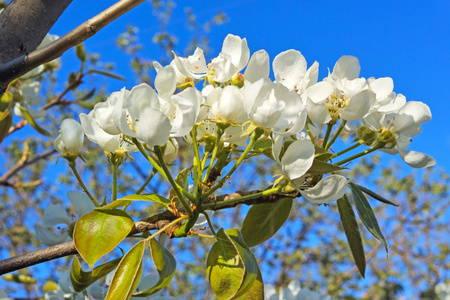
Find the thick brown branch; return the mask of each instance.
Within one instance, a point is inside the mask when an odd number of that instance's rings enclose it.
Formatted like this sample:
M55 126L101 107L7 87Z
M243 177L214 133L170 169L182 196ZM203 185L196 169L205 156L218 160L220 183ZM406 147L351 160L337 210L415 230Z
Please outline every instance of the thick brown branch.
M72 241L42 249L23 255L17 256L0 261L0 275L20 269L66 256L77 254L74 242ZM262 191L251 191L249 192L237 192L209 198L205 205L208 209L215 210L219 210L236 206L240 204L244 204L248 205L266 203L272 203L286 197L285 195L274 194L257 198L239 201L240 197L251 195ZM134 227L129 236L150 230L159 230L177 218L171 212L166 211L155 215L143 220L136 222ZM228 200L236 200L227 205Z
M0 84L8 83L44 63L49 62L61 56L67 50L81 43L94 35L100 30L113 21L146 0L121 0L98 15L80 25L72 31L45 47L32 52L28 55L23 55L0 65ZM0 89L1 95L5 90Z

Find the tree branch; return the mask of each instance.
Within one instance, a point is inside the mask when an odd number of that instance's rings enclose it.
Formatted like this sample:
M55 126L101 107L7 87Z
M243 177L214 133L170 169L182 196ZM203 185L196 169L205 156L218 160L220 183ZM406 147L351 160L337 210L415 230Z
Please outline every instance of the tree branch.
M74 255L78 253L75 246L74 241L64 243L42 249L26 254L13 257L0 261L0 275L15 271L27 267L70 255ZM221 210L227 208L234 207L240 204L244 204L248 205L266 203L273 203L279 200L287 197L286 195L276 194L269 195L256 198L239 201L239 198L251 195L262 191L255 190L248 192L237 192L230 194L225 194L217 197L211 196L205 203L204 207L213 210ZM134 227L128 236L130 236L151 230L157 230L161 229L176 218L170 211L157 214L143 220L136 222ZM166 232L170 236L174 229L170 227ZM300 194L291 197L301 196Z
M13 80L44 63L49 62L59 57L69 49L81 43L94 35L100 30L113 21L146 0L121 0L96 16L85 22L70 32L47 46L29 53L0 64L0 95L4 93L7 85Z

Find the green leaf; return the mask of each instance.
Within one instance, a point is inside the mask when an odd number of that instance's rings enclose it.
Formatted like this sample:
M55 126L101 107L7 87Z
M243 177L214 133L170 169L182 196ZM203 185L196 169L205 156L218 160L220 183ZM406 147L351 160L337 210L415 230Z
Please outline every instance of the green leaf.
M315 158L316 158L322 161L326 161L330 159L333 155L333 154L326 150L318 146L315 146Z
M142 262L145 246L146 241L142 240L133 247L123 258L120 262L118 267L115 273L105 299L106 300L116 300L129 299L139 282L140 278L142 274Z
M257 266L257 275L256 279L253 284L247 292L243 295L236 299L243 300L265 299L264 298L264 287L263 280L261 272L259 268L259 266Z
M86 60L86 56L87 56L85 51L84 46L83 44L79 44L75 47L75 51L76 55L81 62L85 62Z
M7 113L3 112L2 119L0 122L0 143L2 143L2 142L7 135L8 137L10 126L11 128L12 122L12 115L10 111L5 112Z
M32 116L25 107L19 106L18 106L22 114L24 119L37 131L42 134L47 136L51 136L52 134L47 131L39 126L36 122Z
M128 81L123 77L106 71L104 71L92 69L87 72L89 73L94 73L102 75L116 79L124 81Z
M156 293L168 285L173 277L175 273L176 267L176 261L172 254L162 245L154 239L150 239L150 246L152 255L152 259L159 275L159 279L157 283L151 288L147 290L136 293L132 296L146 297Z
M77 103L82 102L86 100L88 100L95 95L96 88L94 88L89 91L89 92L85 94L81 97L77 99Z
M219 299L233 299L244 295L253 285L257 277L257 265L256 260L237 229L229 229L226 232L221 228L216 235L217 241L212 247L207 259L207 273L209 281L213 290Z
M389 204L398 207L399 205L395 203L390 201L383 197L368 189L359 185L357 185L358 188L365 193L370 196L379 201L383 203Z
M386 252L388 253L388 246L387 242L382 234L374 213L370 205L364 195L356 184L349 182L348 184L352 191L354 198L355 206L359 216L363 223L372 235L379 240L385 245Z
M266 139L264 140L258 140L255 144L253 148L254 151L261 151L264 155L273 160L275 160L273 156L272 149L272 142L270 139ZM257 154L253 156L256 156L260 154Z
M76 249L92 269L97 260L114 249L130 232L134 225L134 221L124 211L116 209L101 211L95 210L83 216L76 222L73 235Z
M284 224L288 217L292 206L293 200L292 198L285 198L273 203L265 203L252 205L243 223L242 230L243 237L247 245L251 247L258 245L271 238L279 229Z
M365 277L365 273L366 263L363 245L360 233L356 219L351 205L347 197L345 195L337 201L338 208L341 220L347 239L351 251L356 265L360 273L363 278Z
M154 202L162 205L166 208L170 206L170 200L167 199L157 194L150 194L144 195L138 194L135 194L127 196L121 198L114 201L108 205L101 207L95 209L98 210L106 210L124 206L128 205L131 201L145 201Z
M94 268L94 270L86 272L82 270L78 257L73 260L73 261L70 273L70 277L72 285L77 293L84 291L88 287L97 280L103 277L115 269L123 257L120 257Z
M307 172L307 173L312 174L317 174L319 175L326 174L337 171L341 170L346 169L346 168L331 164L321 160L320 158L315 158L312 165L308 171Z

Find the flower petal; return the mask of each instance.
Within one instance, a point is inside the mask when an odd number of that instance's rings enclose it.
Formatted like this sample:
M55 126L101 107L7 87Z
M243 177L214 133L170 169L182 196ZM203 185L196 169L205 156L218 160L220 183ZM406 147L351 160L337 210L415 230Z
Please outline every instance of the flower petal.
M244 78L250 82L255 82L260 79L269 77L270 69L269 57L268 53L264 50L259 50L252 55L249 62L247 67L244 73Z
M73 191L69 191L68 193L67 191L67 196L72 204L75 208L78 218L92 211L95 207L95 206L90 199L85 193L81 192Z
M331 201L336 200L340 198L345 194L346 189L346 185L347 179L343 176L334 174L322 179L322 180L313 187L308 189L302 190L300 192L304 198L308 201L313 204L325 204Z
M281 163L283 171L289 178L293 180L302 176L307 172L312 165L314 158L315 149L313 143L309 140L297 140L291 143L281 159Z
M399 152L402 159L409 165L414 168L425 168L430 167L436 164L436 163L435 159L430 156L420 152L405 150L399 149Z
M273 62L273 70L275 77L276 82L280 83L287 87L287 88L291 90L300 83L306 73L307 67L306 59L304 57L299 51L291 49L281 53L276 56Z
M172 127L168 118L165 114L158 110L148 107L141 112L139 120L135 126L136 132L138 138L146 143L151 147L156 146L162 146L168 141L170 133Z
M336 63L333 69L332 77L335 78L346 78L350 80L354 79L358 77L360 72L360 66L359 61L356 57L352 56L342 56Z

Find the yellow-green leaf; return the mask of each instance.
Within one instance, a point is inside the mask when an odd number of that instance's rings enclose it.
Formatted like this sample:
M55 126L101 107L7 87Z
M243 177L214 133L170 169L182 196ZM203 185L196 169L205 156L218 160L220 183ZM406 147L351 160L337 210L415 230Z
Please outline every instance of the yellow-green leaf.
M73 261L70 273L70 277L72 285L74 288L75 292L81 292L84 290L97 280L103 277L115 269L121 260L123 258L119 258L115 259L99 266L88 272L82 270L79 260L76 257Z
M24 119L37 131L42 134L47 136L51 136L51 133L50 133L38 125L37 123L32 116L25 107L19 106L18 106L21 112Z
M315 158L312 165L308 171L307 172L307 173L312 174L317 174L319 175L326 174L337 171L345 169L346 168L342 167L328 163L324 161L319 158Z
M131 201L145 201L154 202L162 205L167 208L170 204L170 200L167 199L157 194L151 194L145 195L137 194L133 194L116 200L109 204L109 205L97 208L95 209L98 210L106 210L124 206L128 205Z
M92 269L96 261L106 254L113 250L130 232L134 225L134 221L124 211L116 209L109 210L101 211L95 210L83 216L76 222L73 235L75 245L77 250Z
M347 197L345 195L337 201L338 208L341 220L347 239L351 251L356 265L360 273L363 278L365 277L365 273L366 263L363 245L362 239L360 233L356 219L351 205Z
M3 141L6 136L8 136L10 127L11 127L12 123L12 115L8 110L7 112L3 112L2 119L0 122L0 143Z
M292 206L293 200L292 198L285 198L273 203L253 204L244 220L241 232L246 244L251 247L258 245L271 238L287 220Z
M355 206L359 216L365 226L372 234L376 238L383 243L387 253L388 251L388 246L387 242L382 233L377 221L374 213L370 205L364 195L356 184L349 182L348 184L352 191L354 198Z
M145 239L136 244L129 252L125 254L115 272L110 286L106 296L105 300L124 300L130 298L138 283L142 274L142 261L145 248Z
M124 81L126 81L127 80L123 77L116 74L111 73L106 71L96 70L92 69L94 70L89 70L88 73L94 73L102 75L116 79Z
M134 294L133 296L145 297L149 296L158 292L162 289L169 284L175 273L176 267L176 261L172 254L162 245L154 239L150 239L150 247L153 261L159 275L159 280L154 286L149 289Z
M216 235L217 241L212 247L207 259L207 276L213 290L219 299L232 299L242 296L252 287L257 276L257 266L255 258L246 245L240 233L237 229L229 229L226 232L221 228Z
M256 279L253 284L247 292L243 295L236 299L243 300L244 300L264 299L264 287L262 275L258 265L257 271L257 275Z

